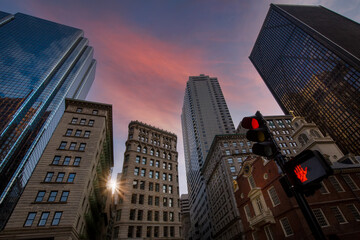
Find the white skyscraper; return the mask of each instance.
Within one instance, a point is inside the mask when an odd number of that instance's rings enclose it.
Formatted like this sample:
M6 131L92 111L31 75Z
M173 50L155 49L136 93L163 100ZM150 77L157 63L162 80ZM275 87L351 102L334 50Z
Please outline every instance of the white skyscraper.
M181 118L182 118L182 126L187 177L187 181L189 194L191 221L191 234L194 239L211 239L211 224L208 215L208 211L209 207L207 203L207 197L204 180L200 172L206 158L206 156L215 135L220 134L229 134L235 132L235 128L219 84L217 78L212 78L202 74L199 76L190 76L186 86L183 106Z

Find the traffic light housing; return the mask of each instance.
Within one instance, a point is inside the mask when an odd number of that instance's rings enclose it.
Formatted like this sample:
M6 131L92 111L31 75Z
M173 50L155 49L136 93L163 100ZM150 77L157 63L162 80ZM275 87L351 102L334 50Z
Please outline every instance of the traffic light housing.
M310 195L314 193L314 191L321 187L320 182L325 178L333 173L333 171L329 164L326 160L321 153L315 150L306 150L299 154L291 160L285 163L284 167L287 174L294 185L298 190L302 192L306 195Z
M249 129L246 134L246 137L249 141L256 142L252 148L253 155L254 154L271 158L275 157L279 153L279 149L276 143L273 139L271 134L266 124L266 121L258 110L254 116L248 117L244 117L241 122L241 126L246 129Z

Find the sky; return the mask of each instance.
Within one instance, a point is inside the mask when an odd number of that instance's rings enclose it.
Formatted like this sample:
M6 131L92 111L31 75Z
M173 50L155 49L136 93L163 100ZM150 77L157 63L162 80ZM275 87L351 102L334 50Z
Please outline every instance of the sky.
M188 77L203 74L218 78L221 87L235 126L237 126L244 116L252 115L259 109L263 115L279 115L283 113L248 58L267 13L270 3L320 5L360 23L360 0L289 0L285 1L251 0L130 0L97 0L64 0L60 1L38 0L0 0L0 10L14 14L19 12L82 29L85 37L89 39L89 43L94 49L97 63L95 80L86 100L113 104L114 158L115 165L112 173L121 172L129 122L134 119L174 133L178 136L179 170L180 194L186 193L187 189L181 125L181 114L185 88Z

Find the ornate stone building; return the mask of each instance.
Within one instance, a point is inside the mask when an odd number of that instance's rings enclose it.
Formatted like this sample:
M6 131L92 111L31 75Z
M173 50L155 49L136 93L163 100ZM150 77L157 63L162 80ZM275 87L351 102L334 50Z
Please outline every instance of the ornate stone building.
M112 107L110 105L79 100L66 99L66 109L54 133L46 147L22 195L5 228L1 233L0 239L33 239L60 240L91 239L109 239L111 214L109 191L107 187L107 180L109 180L113 163Z
M177 139L177 135L151 126L137 121L132 121L129 125L129 133L125 151L123 169L120 180L120 192L118 199L116 215L113 234L113 239L181 239L180 204L179 195L178 172L178 154L176 149Z

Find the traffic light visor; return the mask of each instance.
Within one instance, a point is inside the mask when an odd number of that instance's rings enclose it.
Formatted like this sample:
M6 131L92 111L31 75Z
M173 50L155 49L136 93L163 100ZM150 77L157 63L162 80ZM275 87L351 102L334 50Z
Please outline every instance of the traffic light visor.
M254 117L244 117L241 123L241 126L246 129L255 129L259 128L260 124L259 126L259 121Z

